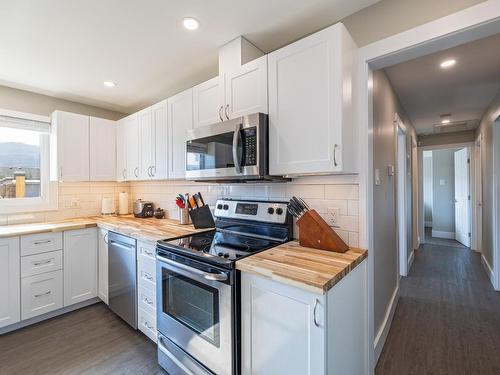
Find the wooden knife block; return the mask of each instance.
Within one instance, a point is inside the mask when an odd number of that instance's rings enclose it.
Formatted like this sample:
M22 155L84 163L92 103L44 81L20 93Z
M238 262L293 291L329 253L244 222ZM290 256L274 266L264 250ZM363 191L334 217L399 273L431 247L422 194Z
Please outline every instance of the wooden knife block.
M348 246L341 238L324 220L315 210L309 210L296 221L299 228L299 242L301 246L343 253L350 249Z

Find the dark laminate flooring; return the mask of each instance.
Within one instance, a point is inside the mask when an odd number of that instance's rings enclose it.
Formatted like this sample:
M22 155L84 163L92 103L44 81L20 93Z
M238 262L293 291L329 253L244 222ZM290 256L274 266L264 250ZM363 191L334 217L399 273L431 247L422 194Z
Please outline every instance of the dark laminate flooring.
M100 374L127 374L134 375L167 374L157 366L156 346L145 336L133 330L107 308L104 304L100 303L22 329L11 333L0 336L0 375L7 375L21 374L26 375L37 375Z
M464 247L460 248L427 244L416 251L414 263L408 277L401 280L400 289L400 298L386 343L376 368L376 375L405 375L409 374L422 375L432 374L475 375L500 375L500 292L495 292L480 262L480 255Z
M432 237L432 228L427 227L426 229L425 227L425 241L427 244L436 245L448 246L450 247L467 248L463 244L453 239L448 239L442 238Z

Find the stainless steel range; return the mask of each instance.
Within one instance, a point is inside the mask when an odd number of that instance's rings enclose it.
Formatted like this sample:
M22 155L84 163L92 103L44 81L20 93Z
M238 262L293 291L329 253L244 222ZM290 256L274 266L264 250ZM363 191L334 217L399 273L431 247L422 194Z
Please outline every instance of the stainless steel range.
M287 212L287 202L224 200L218 200L215 211L216 229L168 241L159 241L157 247L157 303L158 351L159 363L170 375L183 374L236 374L240 373L239 275L234 266L237 260L288 241L292 234L292 218Z

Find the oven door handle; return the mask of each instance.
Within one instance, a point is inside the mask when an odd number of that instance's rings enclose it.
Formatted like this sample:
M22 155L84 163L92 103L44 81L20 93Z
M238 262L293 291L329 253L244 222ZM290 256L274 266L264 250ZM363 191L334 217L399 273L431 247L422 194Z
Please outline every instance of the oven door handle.
M238 145L240 137L241 124L239 122L235 127L233 138L232 148L233 162L235 166L236 171L239 175L241 172L241 168L240 159L238 153Z
M219 281L226 281L229 277L223 273L210 273L185 265L181 263L176 262L164 257L157 255L157 259L162 262L166 263L172 266L183 270L200 276L208 280Z

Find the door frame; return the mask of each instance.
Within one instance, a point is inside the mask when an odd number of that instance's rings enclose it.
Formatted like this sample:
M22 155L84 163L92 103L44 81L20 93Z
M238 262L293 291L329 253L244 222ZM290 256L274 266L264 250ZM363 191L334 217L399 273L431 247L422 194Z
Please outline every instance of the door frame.
M360 48L357 52L357 71L355 84L356 100L356 116L358 140L359 170L359 195L360 199L359 224L359 246L369 249L369 254L374 250L373 215L373 183L374 179L373 148L373 71L472 41L496 34L500 32L500 0L487 0L481 3L375 42ZM374 320L374 256L368 256L368 276L366 284L368 296L366 355L367 359L366 374L373 374L377 360L387 336L397 300L395 297L387 308L386 317L381 327L375 333ZM392 295L397 295L398 286Z
M481 133L478 133L474 143L473 153L474 161L474 191L472 195L473 199L472 207L475 218L473 221L472 242L472 248L477 252L482 253L482 163L481 150L482 138Z
M394 121L395 130L396 156L395 154L396 166L396 184L395 188L396 194L396 210L397 246L398 272L400 276L406 277L408 273L408 251L407 246L408 242L407 223L408 216L407 197L407 171L408 167L407 158L407 150L408 136L406 127L397 112Z

